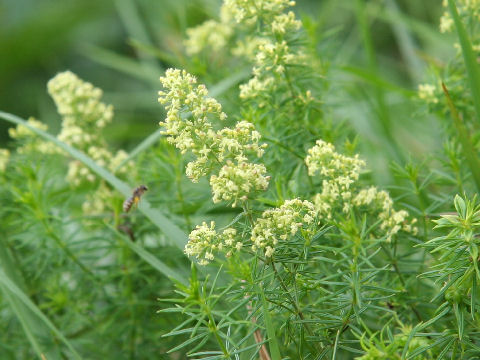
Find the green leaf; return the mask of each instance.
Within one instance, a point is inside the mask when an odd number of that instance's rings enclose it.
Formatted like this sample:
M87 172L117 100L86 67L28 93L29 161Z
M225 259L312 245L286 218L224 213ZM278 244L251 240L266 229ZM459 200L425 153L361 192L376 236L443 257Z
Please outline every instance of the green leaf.
M458 303L454 302L456 303L453 303L453 307L456 319L457 319L457 324L458 330L459 340L462 341L465 328L464 316L463 307L459 307Z
M458 13L454 0L448 0L449 9L455 24L461 47L463 56L465 63L470 87L477 116L477 120L480 121L480 70L475 53L473 49L468 35Z
M54 144L69 154L75 159L80 161L92 171L115 188L126 197L130 196L132 191L131 187L119 179L114 175L104 168L100 166L93 160L82 152L59 140L50 134L40 129L33 127L24 120L14 115L0 111L0 117L12 123L25 126L33 132ZM170 239L182 250L187 242L187 236L179 227L167 218L158 210L151 208L150 204L143 198L138 208L140 211Z
M281 360L281 356L277 339L274 326L271 317L270 313L268 310L268 306L263 290L261 286L257 286L257 290L261 297L264 319L267 332L269 345L270 353L272 360Z
M472 319L475 320L476 305L477 299L476 301L477 289L477 278L475 275L472 280L471 300L470 307L471 307L471 311Z
M478 191L480 191L480 162L478 158L477 153L471 141L469 134L465 125L461 119L452 100L450 96L447 88L443 82L442 87L449 107L454 121L454 125L456 129L459 140L462 146L462 151L466 159L474 180L476 186Z
M74 358L81 359L80 355L77 352L68 340L31 300L7 275L3 269L0 269L0 282L2 286L6 288L31 311L60 339L67 347L71 352ZM31 334L27 333L27 335L32 342Z
M143 65L133 59L128 57L103 48L91 45L82 45L82 54L91 60L106 67L149 83L152 88L158 84L158 79L162 73L158 69L144 64Z
M464 199L457 194L454 199L454 204L455 208L460 215L464 218L465 218L466 212L466 205Z
M172 269L144 248L131 241L125 236L119 233L112 227L110 227L111 230L116 232L119 236L122 241L134 252L141 258L150 265L161 273L170 278L175 280L183 285L187 285L188 283L185 277L180 274Z

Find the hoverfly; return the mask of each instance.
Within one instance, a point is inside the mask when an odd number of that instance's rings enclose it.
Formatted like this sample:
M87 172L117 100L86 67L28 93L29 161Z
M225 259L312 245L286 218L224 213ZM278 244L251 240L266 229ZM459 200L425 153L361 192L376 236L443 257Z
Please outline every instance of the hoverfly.
M134 204L138 205L139 202L141 197L148 189L145 185L141 185L134 189L132 196L131 196L124 201L123 206L123 211L126 212L130 211L130 210Z

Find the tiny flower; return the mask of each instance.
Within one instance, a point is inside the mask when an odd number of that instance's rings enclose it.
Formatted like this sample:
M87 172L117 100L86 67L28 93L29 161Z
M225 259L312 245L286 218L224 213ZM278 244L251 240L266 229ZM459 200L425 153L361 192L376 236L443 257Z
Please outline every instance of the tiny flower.
M236 251L240 251L243 244L240 242L235 242L236 230L232 228L227 228L220 234L215 229L215 222L211 221L209 225L205 222L198 226L190 233L188 242L184 250L187 255L196 257L200 265L206 265L210 262L215 259L215 253L225 253L225 257L230 257Z
M436 87L430 84L420 84L418 87L418 95L420 99L424 100L428 103L432 103L435 104L439 101L435 94Z
M279 239L285 242L289 238L294 236L301 229L310 230L314 225L314 220L317 216L313 204L306 200L294 199L285 201L283 205L277 208L264 211L261 217L256 220L252 231L251 240L254 244L254 251L259 248L264 249L266 258L272 256Z
M10 154L10 152L6 149L0 149L0 173L4 173L6 169L9 160Z

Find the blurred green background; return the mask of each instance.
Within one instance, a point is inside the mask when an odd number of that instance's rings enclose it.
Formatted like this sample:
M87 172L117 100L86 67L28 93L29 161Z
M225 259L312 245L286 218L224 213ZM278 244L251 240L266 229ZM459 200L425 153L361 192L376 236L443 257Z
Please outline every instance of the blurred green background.
M113 1L71 0L2 0L0 5L0 109L26 118L34 116L49 124L51 132L57 133L60 120L46 91L46 82L58 72L69 69L105 91L105 102L114 104L116 117L108 132L110 142L129 149L154 130L163 113L156 100L156 91L159 87L158 78L167 67L191 67L191 60L185 57L182 43L186 28L199 24L209 17L217 17L220 0L117 0ZM332 109L332 118L351 123L361 137L363 150L381 173L390 159L403 161L414 153L431 150L435 138L431 122L416 113L411 101L418 83L425 81L428 63L446 61L453 53L450 38L438 32L438 19L442 11L440 0L381 0L369 1L347 0L298 0L295 10L305 21L311 23L318 41L318 53L321 59L330 63L330 89L324 100ZM363 7L373 44L369 51L368 40L360 25L358 6ZM0 123L0 148L8 141L7 124ZM381 144L388 137L394 143ZM385 137L385 130L391 134Z

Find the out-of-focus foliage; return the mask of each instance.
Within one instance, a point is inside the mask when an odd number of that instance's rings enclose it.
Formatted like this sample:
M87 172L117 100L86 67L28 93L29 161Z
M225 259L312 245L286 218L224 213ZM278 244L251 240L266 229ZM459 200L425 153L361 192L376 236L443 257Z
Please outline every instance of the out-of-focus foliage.
M288 1L278 1L270 8L239 9L229 0L231 13L220 11L220 0L12 1L0 2L0 110L30 119L24 122L3 112L0 128L0 226L0 314L7 331L0 333L0 358L33 358L147 358L182 359L187 356L242 359L255 358L257 352L268 351L274 360L282 356L348 359L401 359L474 358L478 353L478 203L473 195L478 189L478 100L471 96L474 61L464 63L465 39L472 40L472 53L478 55L478 4L464 0L456 0L465 29L460 46L447 2L403 0L298 0L291 15ZM131 190L142 183L149 187L141 200ZM122 202L132 195L132 211L122 212Z

